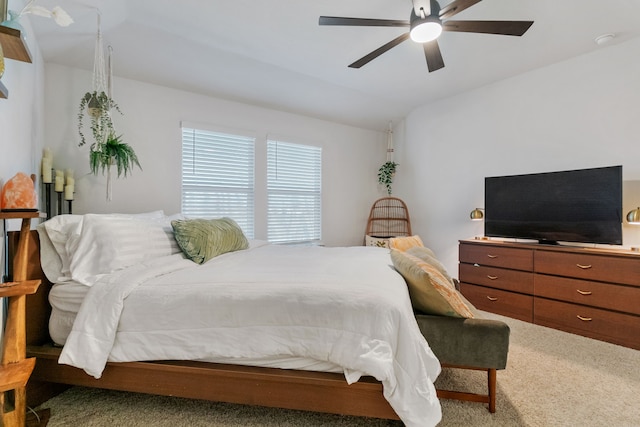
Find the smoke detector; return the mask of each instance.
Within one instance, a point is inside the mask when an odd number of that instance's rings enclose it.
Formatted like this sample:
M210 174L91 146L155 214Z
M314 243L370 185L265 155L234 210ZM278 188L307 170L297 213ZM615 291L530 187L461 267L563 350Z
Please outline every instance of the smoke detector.
M607 33L609 34L603 34L595 38L594 41L597 44L601 46L606 44L610 42L614 37L615 39L615 34L611 33Z

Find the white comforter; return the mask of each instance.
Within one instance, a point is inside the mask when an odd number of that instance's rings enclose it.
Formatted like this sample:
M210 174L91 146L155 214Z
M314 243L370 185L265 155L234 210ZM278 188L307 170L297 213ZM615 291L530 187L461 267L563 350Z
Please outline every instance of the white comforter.
M433 383L440 372L440 366L417 327L404 280L393 268L387 250L369 247L331 248L265 245L219 256L202 265L197 265L178 254L148 261L97 279L88 292L58 362L81 368L96 378L100 377L107 361L174 360L193 360L220 357L236 359L285 356L304 357L330 362L343 367L348 383L356 382L361 375L371 375L383 383L385 397L407 426L437 425L442 415Z

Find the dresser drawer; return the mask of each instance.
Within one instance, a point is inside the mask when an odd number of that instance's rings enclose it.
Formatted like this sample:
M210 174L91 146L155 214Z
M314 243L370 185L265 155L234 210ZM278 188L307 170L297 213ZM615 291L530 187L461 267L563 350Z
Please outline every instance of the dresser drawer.
M534 278L534 284L535 296L537 296L596 307L630 313L640 315L640 287L636 287L574 279L536 274Z
M496 289L473 285L461 282L460 287L461 292L477 309L494 313L529 322L533 322L533 297L516 293L504 291Z
M467 244L461 243L459 250L459 261L466 263L509 268L510 269L529 271L533 271L533 251L526 249L500 247L489 245L481 245Z
M534 286L533 273L524 271L512 270L494 267L490 267L474 264L467 264L463 263L459 265L459 280L463 282L516 292L528 294L533 294Z
M535 297L534 302L534 322L537 324L610 342L633 348L640 349L640 317L626 314L616 313L596 308L561 302Z
M537 273L541 273L606 282L626 284L640 287L640 257L626 257L572 253L562 253L550 251L537 250L535 254L535 268Z

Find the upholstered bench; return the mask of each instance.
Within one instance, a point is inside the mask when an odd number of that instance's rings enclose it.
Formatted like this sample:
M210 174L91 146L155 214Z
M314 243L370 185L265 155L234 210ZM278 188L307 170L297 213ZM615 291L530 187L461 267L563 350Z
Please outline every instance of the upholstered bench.
M406 281L419 328L443 367L486 371L488 379L488 391L486 395L458 391L438 390L438 397L487 403L489 411L493 413L496 409L496 390L497 370L505 369L507 360L510 330L507 324L501 321L486 319L459 291L458 281L450 277L446 270L430 249L425 247L419 236L415 236L391 238L389 242L391 259L394 267Z
M474 318L469 319L417 313L416 318L420 329L442 366L446 368L457 368L487 371L488 381L488 391L486 395L458 391L438 390L438 396L444 398L487 403L489 411L493 413L496 409L496 394L497 370L506 369L510 330L508 325L501 321L483 318L481 313L471 304L467 301L469 308L474 312Z

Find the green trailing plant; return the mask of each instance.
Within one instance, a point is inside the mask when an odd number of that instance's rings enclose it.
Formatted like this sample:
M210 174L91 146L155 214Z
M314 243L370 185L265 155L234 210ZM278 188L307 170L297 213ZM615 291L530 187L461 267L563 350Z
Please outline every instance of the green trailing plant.
M90 116L90 128L94 139L98 144L104 142L107 137L114 132L114 129L111 114L112 109L122 114L119 107L116 102L103 91L94 91L85 93L80 102L78 114L78 132L80 136L80 141L78 145L82 146L86 144L86 139L83 128L84 126L85 112Z
M398 164L392 161L387 161L382 165L378 171L378 182L381 184L386 186L387 192L390 196L392 193L392 188L391 186L393 182L393 178L395 174Z
M122 142L122 136L117 136L113 133L109 133L105 142L92 144L90 154L90 168L92 173L96 175L101 171L104 175L105 170L109 173L111 166L116 166L117 174L118 178L122 175L126 177L128 173L132 173L134 166L138 166L142 171L142 168L135 152L131 146L126 143Z

